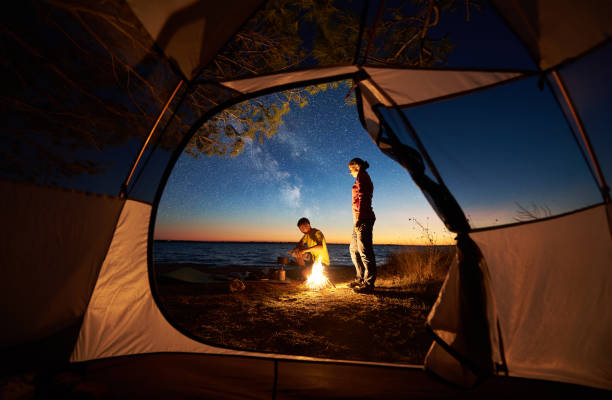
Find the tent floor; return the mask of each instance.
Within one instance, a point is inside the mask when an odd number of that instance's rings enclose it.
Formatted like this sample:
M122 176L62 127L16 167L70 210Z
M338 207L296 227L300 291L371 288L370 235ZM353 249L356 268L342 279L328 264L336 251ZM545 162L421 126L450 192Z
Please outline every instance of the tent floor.
M49 374L43 379L37 379L35 398L97 399L102 398L131 398L266 399L361 399L389 399L393 398L412 399L490 399L514 399L522 396L548 398L609 398L610 392L576 385L544 381L502 377L492 377L473 389L458 389L445 384L419 368L406 368L306 361L280 360L267 359L233 356L174 353L151 354L110 358L75 364ZM274 395L275 367L277 371L276 394Z

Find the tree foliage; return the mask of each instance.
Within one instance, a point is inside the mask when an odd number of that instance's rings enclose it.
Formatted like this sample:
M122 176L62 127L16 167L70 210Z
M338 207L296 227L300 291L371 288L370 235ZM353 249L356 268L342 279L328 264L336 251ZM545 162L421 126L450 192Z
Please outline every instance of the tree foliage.
M336 88L340 86L340 81L327 84L312 85L302 88L278 92L273 95L242 102L224 110L212 118L198 130L186 148L186 152L192 156L196 157L200 154L222 156L236 156L240 154L248 141L261 143L276 134L283 121L284 116L288 114L295 105L301 108L308 106L309 97L331 88ZM350 85L346 80L347 91Z
M66 176L100 173L109 167L107 159L94 154L144 140L177 82L177 77L168 61L161 57L150 37L123 0L96 2L60 0L31 1L19 2L2 25L2 71L8 82L0 101L5 119L0 150L3 155L0 167L4 175L17 175L23 177ZM443 14L463 9L469 21L471 12L482 7L475 0L421 0L388 2L379 20L369 19L359 43L362 2L348 0L269 0L200 73L201 80L218 82L313 66L347 65L357 62L369 65L401 65L420 66L443 65L452 50L452 43L447 36L435 37L433 30ZM187 150L190 155L238 155L248 140L262 141L276 133L284 118L294 107L306 107L312 96L340 83L335 83L288 90L269 97L235 105L216 115L196 133ZM233 93L202 84L187 92L180 112L173 117L171 126L154 138L156 145L168 150L175 148L196 118L231 98Z
M441 13L457 12L460 2L466 11L466 21L470 18L470 9L481 10L481 4L472 0L427 0L403 1L387 7L373 26L365 27L362 43L358 42L362 7L346 7L346 2L337 1L293 0L275 0L269 2L235 37L204 72L204 75L221 81L311 65L332 65L353 64L357 53L362 62L371 65L394 65L424 67L444 64L453 47L447 36L434 37L430 30L438 25ZM234 106L214 117L197 132L187 150L189 154L226 155L238 155L247 140L262 140L275 134L282 123L283 118L296 104L302 107L308 104L309 97L327 89L331 85L324 84L311 87L280 92L271 102L257 99ZM346 104L354 104L356 99L352 96ZM351 88L347 82L347 91Z

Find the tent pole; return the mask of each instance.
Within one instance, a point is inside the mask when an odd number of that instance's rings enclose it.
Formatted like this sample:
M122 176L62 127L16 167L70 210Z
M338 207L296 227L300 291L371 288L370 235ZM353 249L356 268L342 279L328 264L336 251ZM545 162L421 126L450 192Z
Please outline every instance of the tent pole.
M385 4L385 0L381 0L377 13L377 15L372 27L372 31L370 35L369 39L364 56L362 60L359 64L360 68L367 60L373 41L378 23L380 20Z
M127 189L131 179L140 160L151 138L167 109L177 93L179 89L183 84L183 80L181 79L168 100L163 108L160 113L147 138L142 146L140 151L135 161L125 182L121 185L120 194L120 198L125 198L127 194Z
M555 79L555 81L561 92L564 100L568 107L582 139L594 167L600 189L606 203L610 203L611 201L609 187L606 182L604 176L588 136L580 118L561 78L555 68L551 72Z
M357 64L359 53L361 41L361 37L363 33L363 29L365 24L365 20L366 14L368 9L369 1L366 1L366 5L362 14L362 23L360 27L359 40L359 45L356 52L354 60L354 65L356 63L360 69L366 61L371 48L372 43L376 32L376 28L380 19L381 18L385 3L385 0L381 0L378 10L376 18L372 26L372 31L370 35L363 59ZM350 96L353 91L357 86L357 82L353 79L353 84L350 89L345 98L346 101Z

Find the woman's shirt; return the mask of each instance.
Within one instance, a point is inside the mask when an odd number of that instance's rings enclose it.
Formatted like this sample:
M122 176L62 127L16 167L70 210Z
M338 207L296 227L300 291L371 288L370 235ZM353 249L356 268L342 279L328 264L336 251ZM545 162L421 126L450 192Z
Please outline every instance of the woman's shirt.
M354 222L361 220L373 220L376 218L372 208L373 184L368 173L364 170L360 170L358 174L355 182L352 188L352 209Z

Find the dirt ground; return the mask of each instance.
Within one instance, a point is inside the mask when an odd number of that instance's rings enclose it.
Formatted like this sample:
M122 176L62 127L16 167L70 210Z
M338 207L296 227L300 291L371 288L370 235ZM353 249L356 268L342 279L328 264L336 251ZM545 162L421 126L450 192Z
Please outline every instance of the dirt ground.
M372 294L356 294L346 285L354 279L354 268L330 268L326 273L335 286L319 290L310 290L303 283L289 279L297 276L288 271L288 283L246 280L244 290L232 293L227 290L228 283L188 283L167 279L157 278L158 294L164 311L173 324L207 343L229 348L336 359L421 364L432 340L425 328L425 320L437 296L442 282L415 285L403 288L378 286ZM222 268L211 271L220 274L245 271L240 268ZM158 265L160 272L169 271L185 265ZM212 270L189 265L206 273Z

